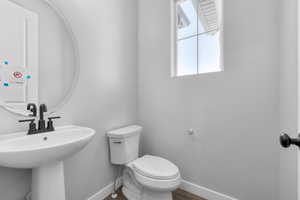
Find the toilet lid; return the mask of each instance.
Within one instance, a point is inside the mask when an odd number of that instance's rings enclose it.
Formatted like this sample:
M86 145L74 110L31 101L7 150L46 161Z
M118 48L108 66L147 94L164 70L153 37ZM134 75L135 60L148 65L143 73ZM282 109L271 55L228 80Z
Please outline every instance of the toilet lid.
M166 180L175 178L179 175L179 171L178 167L166 159L154 156L147 155L140 158L133 162L133 169L140 174L147 177L155 179L159 179Z

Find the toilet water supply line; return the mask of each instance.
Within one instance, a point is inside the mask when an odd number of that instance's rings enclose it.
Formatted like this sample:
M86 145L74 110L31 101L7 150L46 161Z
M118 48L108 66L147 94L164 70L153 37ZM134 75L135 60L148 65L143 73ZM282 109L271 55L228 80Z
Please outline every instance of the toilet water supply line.
M31 199L32 193L33 192L28 192L26 196L25 195L25 200L33 200Z
M118 172L115 178L113 192L111 196L112 199L116 199L118 196L117 192L118 188L119 186L120 188L121 182L120 184L120 179L118 179L122 176L121 175L123 168L123 166L117 166L118 170Z

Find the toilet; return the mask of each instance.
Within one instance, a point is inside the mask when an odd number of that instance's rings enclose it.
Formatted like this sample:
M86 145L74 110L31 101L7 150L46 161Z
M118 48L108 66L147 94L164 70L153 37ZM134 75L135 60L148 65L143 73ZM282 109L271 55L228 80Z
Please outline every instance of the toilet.
M172 192L178 188L181 182L181 176L178 167L171 162L163 158L155 156L147 155L139 158L139 147L140 135L142 131L142 126L133 125L119 129L110 131L107 134L109 139L111 164L122 165L126 168L123 171L123 186L122 190L125 196L129 200L172 200Z

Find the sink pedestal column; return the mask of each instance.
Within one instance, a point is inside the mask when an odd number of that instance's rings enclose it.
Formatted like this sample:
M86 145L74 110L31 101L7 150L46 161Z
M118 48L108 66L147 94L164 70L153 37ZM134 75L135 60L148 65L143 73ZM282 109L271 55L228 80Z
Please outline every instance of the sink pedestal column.
M51 164L48 165L33 169L32 172L32 200L66 200L65 193L64 172L63 162L59 162Z

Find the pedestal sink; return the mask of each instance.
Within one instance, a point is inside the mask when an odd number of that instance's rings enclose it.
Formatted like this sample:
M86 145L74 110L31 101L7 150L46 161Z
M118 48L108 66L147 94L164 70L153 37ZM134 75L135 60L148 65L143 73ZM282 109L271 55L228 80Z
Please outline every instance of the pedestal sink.
M53 132L34 135L28 135L24 132L0 136L0 166L14 168L32 168L32 200L65 200L65 188L64 177L63 160L83 149L91 140L95 134L94 129L76 126L67 126L63 127L59 127Z

